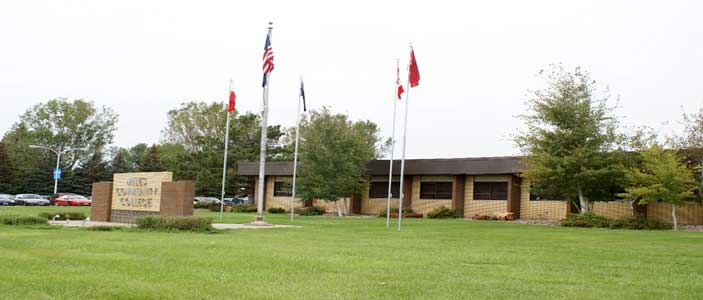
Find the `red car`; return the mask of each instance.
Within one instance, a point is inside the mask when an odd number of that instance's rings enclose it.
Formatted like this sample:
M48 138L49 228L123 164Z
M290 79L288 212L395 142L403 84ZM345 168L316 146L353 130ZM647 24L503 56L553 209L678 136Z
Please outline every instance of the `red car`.
M62 195L62 196L55 198L54 203L57 206L90 206L92 203L92 201L82 196L78 195Z

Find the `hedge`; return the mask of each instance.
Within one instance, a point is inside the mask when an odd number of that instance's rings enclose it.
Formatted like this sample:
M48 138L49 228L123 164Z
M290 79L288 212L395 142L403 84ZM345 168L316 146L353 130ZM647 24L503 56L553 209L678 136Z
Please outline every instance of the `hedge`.
M169 231L209 231L213 230L212 224L212 220L208 218L198 217L165 217L148 215L137 217L135 220L138 228L150 230Z
M42 218L33 216L25 216L7 215L5 216L0 216L0 223L7 225L47 225L47 219Z
M68 219L73 220L82 220L86 219L86 215L82 212L43 212L38 214L39 217L48 220L52 220L56 215L60 216L55 220L64 220Z

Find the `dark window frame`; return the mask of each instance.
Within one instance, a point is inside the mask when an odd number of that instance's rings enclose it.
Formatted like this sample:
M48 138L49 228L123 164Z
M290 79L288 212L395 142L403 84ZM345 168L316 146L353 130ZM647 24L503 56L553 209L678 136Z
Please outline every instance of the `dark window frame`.
M281 181L274 181L273 196L276 197L288 197L292 196L292 184L291 182ZM288 190L284 190L284 185L288 185Z
M451 200L453 197L453 182L449 181L428 181L424 182L420 182L420 199L425 200Z
M492 182L484 181L486 182L474 182L473 191L473 200L484 201L488 200L489 201L493 200L500 201L508 201L508 182L500 181Z
M388 197L388 181L374 181L369 183L369 192L368 197L371 199L382 199L380 198L387 199ZM399 187L400 185L398 181L392 181L391 190L392 197L396 198L400 196L400 191Z

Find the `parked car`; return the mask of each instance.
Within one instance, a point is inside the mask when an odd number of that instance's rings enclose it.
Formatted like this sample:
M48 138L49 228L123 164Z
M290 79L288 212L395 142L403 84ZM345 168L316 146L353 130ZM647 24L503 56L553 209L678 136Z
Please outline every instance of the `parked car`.
M50 203L53 204L54 204L56 199L62 197L62 196L73 195L77 195L73 193L55 193L57 194L52 194L49 198Z
M83 196L79 195L72 194L70 195L64 195L54 199L54 205L59 206L90 206L92 203L92 201Z
M9 194L0 194L0 206L6 206L15 205L15 201L13 200L13 196Z
M219 199L212 197L205 197L199 196L201 197L195 197L194 200L194 204L199 203L215 203L219 204L221 202Z
M239 205L248 204L248 197L244 196L246 197L238 197L228 198L224 198L224 203L227 205Z
M16 205L42 205L40 206L50 205L50 201L42 198L40 195L34 194L19 194L15 196L13 200L14 200Z

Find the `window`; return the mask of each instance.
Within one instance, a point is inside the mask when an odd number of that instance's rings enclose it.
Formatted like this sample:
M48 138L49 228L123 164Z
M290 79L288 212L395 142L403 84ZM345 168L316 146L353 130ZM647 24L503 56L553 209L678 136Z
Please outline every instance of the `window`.
M420 199L452 199L452 182L421 182L420 189Z
M292 196L292 184L291 182L283 181L274 181L274 197L281 197Z
M371 182L369 189L369 198L388 198L388 182L378 181L380 182ZM399 197L400 194L399 189L399 182L392 182L391 191L392 197Z
M544 187L536 185L530 185L530 201L562 201L568 199L558 191Z
M474 200L507 200L507 196L508 182L474 182Z

